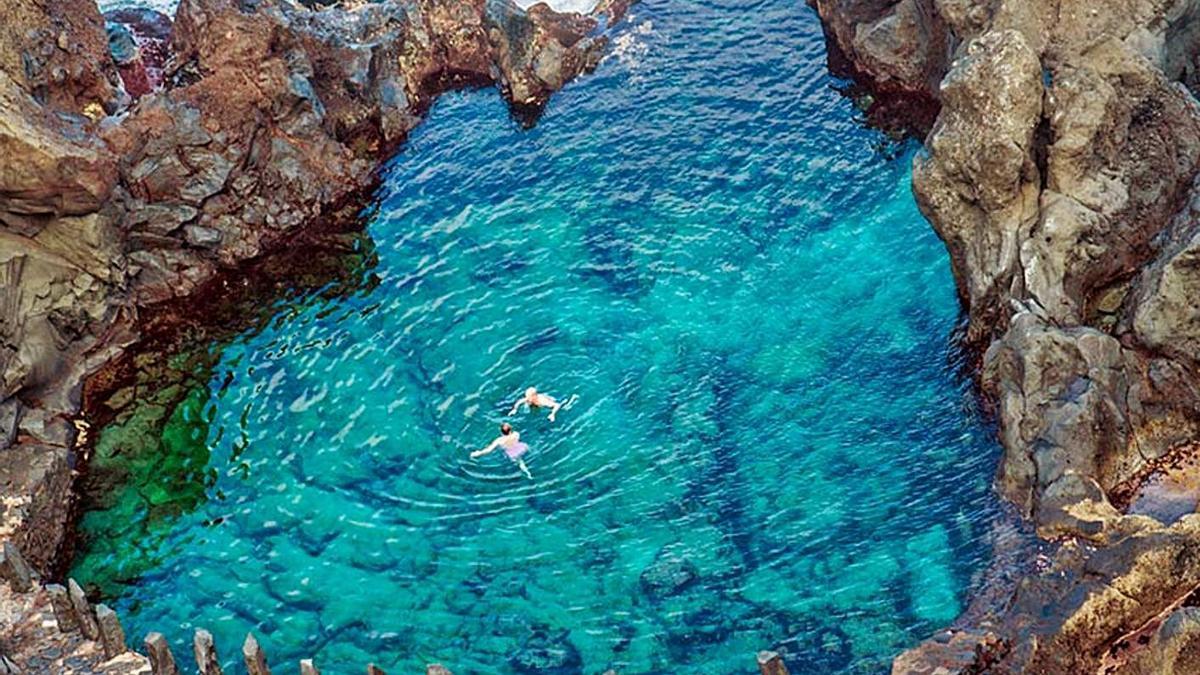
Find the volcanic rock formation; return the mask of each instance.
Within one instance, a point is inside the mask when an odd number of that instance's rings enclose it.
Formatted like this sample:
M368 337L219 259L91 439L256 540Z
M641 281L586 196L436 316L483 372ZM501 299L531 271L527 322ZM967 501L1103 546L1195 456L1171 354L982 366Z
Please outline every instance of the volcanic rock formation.
M1200 3L1189 0L814 0L831 44L832 64L878 90L893 105L936 106L940 109L915 162L913 186L919 205L949 249L959 294L969 313L966 341L983 354L979 378L983 393L996 410L1004 450L997 487L1054 547L1046 566L1022 581L1002 612L982 625L959 626L978 649L946 650L947 638L932 642L896 660L895 672L932 672L938 664L959 672L1095 672L1192 672L1172 664L1195 663L1200 638L1189 597L1200 584L1200 515L1190 515L1169 526L1142 515L1125 515L1122 497L1168 453L1197 441L1200 425L1200 107L1195 97L1200 36Z
M0 199L0 539L13 539L33 566L45 574L63 559L73 478L87 426L77 418L84 378L141 338L145 309L167 301L181 303L249 260L279 250L313 227L354 224L380 164L418 122L438 93L466 86L497 85L522 121L531 120L553 91L597 64L604 46L603 24L624 11L623 1L604 2L593 16L555 12L542 3L523 10L508 0L428 0L299 5L286 0L182 0L173 23L145 11L116 13L108 28L92 0L0 0ZM110 55L110 37L121 63Z

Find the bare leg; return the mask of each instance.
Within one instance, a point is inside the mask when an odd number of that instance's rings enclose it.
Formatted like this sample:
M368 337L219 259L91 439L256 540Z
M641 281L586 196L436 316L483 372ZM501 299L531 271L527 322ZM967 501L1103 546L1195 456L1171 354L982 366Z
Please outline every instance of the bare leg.
M526 476L527 478L531 479L533 478L530 472L525 464L522 459L517 459L516 462L519 467Z

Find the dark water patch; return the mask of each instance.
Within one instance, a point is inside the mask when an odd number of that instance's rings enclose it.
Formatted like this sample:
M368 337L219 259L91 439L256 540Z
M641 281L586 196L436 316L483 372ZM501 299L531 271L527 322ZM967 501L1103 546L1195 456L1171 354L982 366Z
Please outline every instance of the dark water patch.
M213 350L212 365L192 370L201 414L188 440L209 453L201 501L166 520L150 567L128 575L111 596L134 633L160 629L184 650L194 624L235 646L252 629L276 661L313 657L325 669L350 672L370 661L401 672L438 660L466 673L541 670L726 673L751 671L756 650L777 646L797 672L879 672L893 654L959 613L970 580L986 558L995 446L968 404L949 339L960 319L944 250L918 213L909 190L908 148L894 161L876 152L881 137L859 126L825 74L819 25L797 2L641 4L598 72L555 98L538 128L523 132L491 96L467 93L443 98L388 173L368 230L378 247L355 292L305 296ZM468 454L491 441L501 420L512 422L528 445L529 480L499 452L473 461ZM544 410L505 417L516 395L530 385L576 402L550 423ZM88 555L78 569L98 586L109 577ZM145 558L124 546L108 556L120 562Z

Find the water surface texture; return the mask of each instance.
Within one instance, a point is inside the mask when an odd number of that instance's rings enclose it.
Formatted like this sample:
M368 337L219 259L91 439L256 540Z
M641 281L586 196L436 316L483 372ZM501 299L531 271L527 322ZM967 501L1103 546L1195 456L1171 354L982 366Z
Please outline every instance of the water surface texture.
M599 70L556 96L536 129L521 131L492 90L446 96L391 165L368 228L378 257L350 296L311 295L285 305L270 324L212 348L215 364L169 408L149 402L101 434L98 463L121 458L123 428L167 420L152 466L170 466L183 481L165 485L156 471L82 522L86 545L73 573L111 597L133 637L158 629L188 655L192 629L206 627L231 665L251 629L282 673L307 656L329 673L359 673L368 660L401 674L440 660L458 673L752 672L757 649L778 647L800 673L884 672L893 655L955 617L986 559L995 446L972 410L969 384L957 375L951 335L959 314L944 249L918 213L909 190L909 152L881 152L882 137L862 127L826 72L820 26L811 11L795 0L700 2L653 0L637 5ZM500 453L470 461L507 418L529 445L529 481ZM579 401L550 424L543 414L504 415L529 384Z

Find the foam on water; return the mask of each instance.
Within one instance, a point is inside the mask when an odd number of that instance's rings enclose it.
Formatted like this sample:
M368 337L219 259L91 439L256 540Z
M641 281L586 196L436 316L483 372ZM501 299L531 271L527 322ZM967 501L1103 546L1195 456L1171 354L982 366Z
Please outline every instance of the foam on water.
M637 6L601 69L557 95L537 129L521 131L491 91L445 96L391 166L368 228L378 255L359 292L331 300L317 293L290 304L267 326L217 346L218 362L176 409L141 409L168 421L161 450L187 474L188 500L178 501L152 477L87 515L75 575L107 593L135 637L159 629L186 654L193 627L211 629L230 664L245 633L253 629L277 665L312 656L328 672L358 672L367 660L406 673L437 659L459 672L751 672L756 649L782 646L800 672L882 672L893 654L955 617L985 558L995 447L973 412L969 385L957 376L950 336L959 314L945 252L912 203L907 151L892 159L877 133L861 127L825 72L820 26L810 10L794 0L649 1ZM527 413L511 419L529 446L530 481L499 453L472 462L467 453L489 442L514 399L529 384L580 400L554 423ZM102 433L98 463L121 456L121 432L146 420L135 413Z

